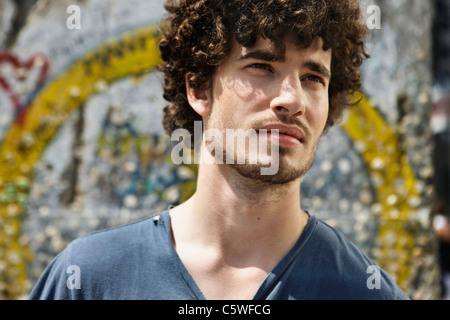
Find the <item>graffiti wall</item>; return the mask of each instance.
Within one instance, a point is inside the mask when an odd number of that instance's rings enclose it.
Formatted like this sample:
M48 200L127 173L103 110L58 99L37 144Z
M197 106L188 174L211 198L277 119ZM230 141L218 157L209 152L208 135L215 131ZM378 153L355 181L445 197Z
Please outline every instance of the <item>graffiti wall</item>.
M26 298L45 266L73 239L83 234L136 220L187 199L195 189L196 166L175 166L170 157L171 139L164 134L161 123L164 101L162 97L161 77L156 69L159 63L157 25L164 15L163 0L141 0L25 1L18 6L14 0L0 2L0 299ZM302 203L305 209L342 231L395 278L408 295L418 299L433 299L439 296L439 271L436 264L436 247L430 224L430 214L432 133L428 125L431 112L431 30L433 11L431 2L420 0L379 1L372 1L380 10L380 24L371 29L369 51L372 57L363 67L364 84L360 104L347 113L341 125L331 130L323 139L313 167L302 183Z

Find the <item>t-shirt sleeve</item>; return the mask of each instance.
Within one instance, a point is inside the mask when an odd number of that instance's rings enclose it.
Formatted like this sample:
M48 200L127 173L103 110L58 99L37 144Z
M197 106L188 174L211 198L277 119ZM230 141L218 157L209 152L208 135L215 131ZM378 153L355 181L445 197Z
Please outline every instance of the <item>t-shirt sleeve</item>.
M67 265L66 260L67 251L65 250L58 255L57 255L44 271L36 283L29 297L30 300L71 300L75 298L74 294L76 289L71 277L76 276L75 272L77 272Z
M394 299L399 300L411 300L409 296L407 296L397 285L396 287L396 298Z
M411 299L395 282L391 277L390 279L392 283L392 290L394 294L393 300L411 300ZM383 271L385 272L384 269Z

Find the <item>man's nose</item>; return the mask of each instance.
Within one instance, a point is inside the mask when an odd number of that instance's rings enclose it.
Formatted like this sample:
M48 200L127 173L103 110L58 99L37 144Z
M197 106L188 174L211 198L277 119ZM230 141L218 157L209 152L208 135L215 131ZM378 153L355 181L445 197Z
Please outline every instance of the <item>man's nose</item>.
M278 91L275 95L271 102L271 109L277 114L283 114L287 115L298 116L304 114L306 106L305 103L305 93L302 87L301 81L298 77L290 76L283 79Z

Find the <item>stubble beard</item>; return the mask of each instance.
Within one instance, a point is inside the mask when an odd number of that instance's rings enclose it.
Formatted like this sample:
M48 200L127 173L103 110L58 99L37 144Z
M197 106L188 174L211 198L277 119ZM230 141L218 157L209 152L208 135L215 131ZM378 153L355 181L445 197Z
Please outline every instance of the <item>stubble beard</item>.
M238 164L235 162L231 164L228 164L232 169L242 177L247 179L248 181L252 181L258 185L274 186L279 185L285 185L300 179L309 171L313 164L318 144L317 142L311 152L303 155L303 159L299 159L298 162L290 163L291 161L287 160L287 157L292 157L292 150L286 147L280 146L279 149L279 170L273 175L261 175L261 169L269 166L259 162L255 164L246 163L244 164ZM225 153L223 157L226 157Z
M243 178L242 183L250 187L257 189L269 187L286 185L300 179L309 171L313 164L315 156L321 136L316 141L310 140L304 145L303 152L305 153L300 156L291 148L280 145L277 150L278 154L279 168L275 174L265 175L261 173L263 168L271 167L271 163L261 163L259 156L257 163L252 163L249 159L249 150L235 150L231 154L227 154L227 147L223 148L222 153L222 163ZM280 122L284 123L302 125L294 121L289 121L288 117L280 117ZM255 123L250 129L256 129L262 127L267 120ZM268 153L273 162L272 147L271 142L268 145ZM218 127L231 127L231 124L228 126L220 119ZM238 161L238 158L242 159L242 152L244 152L245 161L243 164ZM308 130L302 126L308 138L312 138ZM311 148L307 148L307 144L312 144ZM211 125L207 127L215 128ZM258 139L262 138L258 134ZM213 158L216 155L212 154Z

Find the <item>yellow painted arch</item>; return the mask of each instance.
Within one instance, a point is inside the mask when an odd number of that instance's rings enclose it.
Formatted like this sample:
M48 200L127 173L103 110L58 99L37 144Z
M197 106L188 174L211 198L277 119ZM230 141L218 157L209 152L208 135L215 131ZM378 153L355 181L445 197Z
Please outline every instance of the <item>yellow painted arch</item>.
M5 290L0 290L0 298L14 299L27 291L26 263L32 259L30 251L21 233L22 214L27 197L35 166L46 147L72 113L90 97L96 94L104 87L122 78L134 75L140 75L153 70L161 62L159 54L157 33L154 27L145 27L124 34L119 37L100 46L75 62L63 73L53 79L43 88L30 105L23 123L13 122L4 135L0 149L0 258L6 266L0 269L0 286L4 286Z
M413 275L411 268L416 241L414 233L418 210L423 198L418 191L418 184L405 152L402 148L395 130L385 121L380 113L371 103L367 97L357 93L356 98L360 100L359 104L350 111L348 118L343 124L343 128L356 146L370 171L370 175L377 197L377 204L373 206L378 213L378 234L376 246L377 263L390 272L394 277L402 289L406 291Z
M124 77L143 74L152 71L161 62L157 45L158 35L153 27L144 27L124 34L100 46L73 63L66 71L53 79L43 88L30 105L23 123L12 123L3 138L0 148L0 255L0 262L6 263L6 267L0 269L0 285L6 289L0 292L0 299L15 299L28 291L26 267L32 256L21 230L23 215L35 165L41 157L46 147L72 113L76 109L104 87ZM377 179L382 175L384 181L376 187L377 196L381 209L379 231L380 264L390 265L394 262L399 266L395 273L399 282L404 288L410 275L408 267L410 254L398 255L392 259L382 260L396 252L408 250L414 246L414 236L403 229L403 224L414 210L410 204L411 196L418 196L414 189L416 181L406 158L399 150L395 133L383 119L367 99L363 95L360 105L352 110L343 127L353 141L360 141L366 143L365 149L361 151L362 157L371 169L371 175ZM391 244L390 237L393 227L400 241ZM373 163L376 159L385 161L383 166L374 168ZM402 182L401 192L397 189L399 178Z

